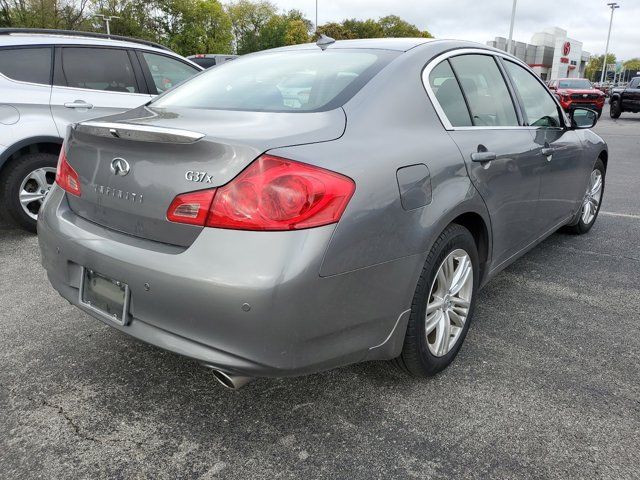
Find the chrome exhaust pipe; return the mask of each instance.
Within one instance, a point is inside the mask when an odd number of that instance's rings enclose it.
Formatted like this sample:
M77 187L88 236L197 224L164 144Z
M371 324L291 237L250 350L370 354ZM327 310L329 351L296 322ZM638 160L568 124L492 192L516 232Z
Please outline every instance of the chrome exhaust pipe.
M233 390L237 390L241 388L249 383L255 378L246 376L238 375L228 372L226 372L215 367L209 365L205 365L206 367L211 369L213 373L215 379L223 386L228 389Z

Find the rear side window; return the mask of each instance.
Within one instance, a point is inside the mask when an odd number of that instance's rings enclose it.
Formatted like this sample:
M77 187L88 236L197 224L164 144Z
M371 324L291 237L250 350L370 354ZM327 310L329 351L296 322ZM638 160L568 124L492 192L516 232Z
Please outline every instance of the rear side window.
M67 47L62 49L62 71L63 85L71 87L114 92L135 93L139 92L133 69L127 51L119 49L95 48L73 48Z
M377 50L324 50L317 49L267 53L247 56L221 65L198 76L154 102L157 107L180 107L235 110L280 112L309 112L330 110L341 106L399 53Z
M468 103L474 126L519 126L518 120L513 102L503 77L493 57L488 55L477 55L472 54L453 57L450 62L455 72Z
M452 126L456 127L463 126L471 126L472 122L461 90L448 61L445 60L436 66L429 75L429 81L431 89L434 93L438 102Z
M149 70L158 93L162 93L172 87L192 76L200 71L195 68L184 63L166 56L142 52L142 56Z
M0 50L0 73L11 79L20 81L50 85L52 51L51 48L43 47L45 48L24 48L4 49Z
M521 98L527 121L530 126L549 127L561 127L561 123L557 105L548 92L533 75L522 67L510 61L505 61L504 64Z

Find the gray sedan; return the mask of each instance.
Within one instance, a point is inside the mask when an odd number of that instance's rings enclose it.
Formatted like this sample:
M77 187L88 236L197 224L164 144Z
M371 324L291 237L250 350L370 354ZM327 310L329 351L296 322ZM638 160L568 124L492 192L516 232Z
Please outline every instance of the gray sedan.
M194 359L211 368L222 384L235 389L255 378L306 374L355 362L386 359L415 376L430 376L442 370L456 357L470 326L479 287L560 227L577 234L587 233L598 217L609 153L603 140L588 129L597 121L595 112L578 108L568 118L540 79L524 63L502 52L469 42L417 39L324 41L248 55L201 74L139 108L117 115L76 124L69 130L59 160L56 182L37 220L44 267L55 290L86 313L131 336ZM304 78L305 88L291 90L292 80Z

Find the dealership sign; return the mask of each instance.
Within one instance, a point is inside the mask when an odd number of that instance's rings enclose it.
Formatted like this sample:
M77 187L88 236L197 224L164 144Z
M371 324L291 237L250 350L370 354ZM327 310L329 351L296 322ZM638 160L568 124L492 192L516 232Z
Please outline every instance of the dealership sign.
M568 56L571 50L571 45L568 41L564 43L563 48L563 54L565 57Z

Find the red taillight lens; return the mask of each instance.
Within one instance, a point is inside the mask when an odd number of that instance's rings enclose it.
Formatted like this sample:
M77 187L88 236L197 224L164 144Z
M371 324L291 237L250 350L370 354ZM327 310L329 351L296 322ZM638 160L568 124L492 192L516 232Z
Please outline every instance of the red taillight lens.
M174 222L204 226L208 214L210 205L215 194L215 189L210 189L178 195L172 202L167 213L167 219Z
M270 155L262 155L237 177L228 184L217 189L179 195L170 206L167 218L172 221L222 228L248 230L294 230L320 226L338 222L355 189L355 183L349 178L321 168ZM179 216L175 214L180 207L184 210ZM208 215L204 214L203 208L208 208Z
M69 164L66 157L65 145L63 145L60 152L57 166L55 182L66 191L76 196L81 196L81 189L78 175L74 169Z

